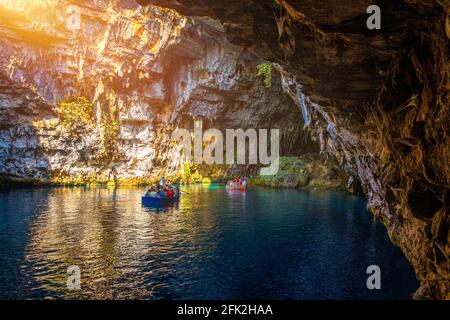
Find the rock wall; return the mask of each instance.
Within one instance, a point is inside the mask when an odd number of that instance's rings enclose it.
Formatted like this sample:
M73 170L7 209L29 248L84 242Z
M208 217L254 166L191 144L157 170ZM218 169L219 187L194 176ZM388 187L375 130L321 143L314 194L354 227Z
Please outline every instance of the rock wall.
M144 181L160 174L175 173L180 168L181 158L169 153L171 142L168 136L175 127L190 127L194 118L202 118L207 125L221 128L232 127L282 128L284 153L296 153L305 148L303 127L317 142L323 155L335 159L346 173L350 190L361 188L368 198L370 211L385 224L392 240L401 247L415 269L421 286L414 297L448 299L450 274L449 161L449 9L446 1L377 1L382 9L382 31L369 31L366 27L366 10L372 0L327 1L319 6L314 0L218 0L206 2L198 0L138 0L142 4L150 3L175 9L180 13L148 6L140 8L132 1L72 1L82 6L83 24L81 32L68 32L63 25L64 1L48 1L46 10L42 10L40 1L28 0L13 11L6 9L14 0L1 0L0 16L5 23L0 28L0 173L10 178L63 182L116 181ZM55 112L58 100L70 96L85 96L94 103L96 125L79 127L77 134L70 134L62 126ZM120 125L112 158L101 158L104 136L104 123L117 121ZM278 71L270 89L265 89L255 73L256 64L271 60Z
M15 1L1 0L0 13L7 23L0 28L0 87L0 172L5 178L58 183L85 183L94 182L129 183L148 182L161 175L174 175L182 169L180 155L173 152L173 143L169 137L176 128L193 128L193 119L203 119L205 127L226 128L282 128L282 148L286 152L305 145L303 129L298 110L281 88L279 75L273 76L275 85L268 89L264 88L261 77L256 77L256 66L261 59L226 40L223 26L208 18L192 20L172 11L149 6L142 8L132 1L78 1L82 15L81 30L69 32L64 25L64 13L69 1L45 2L27 0L18 8ZM71 97L85 97L94 104L95 122L89 125L79 124L74 131L67 130L61 123L56 111L59 100ZM114 135L114 145L106 145L105 136L111 123L117 123L119 131Z
M336 159L348 176L348 187L356 189L359 185L368 198L370 211L386 225L390 236L403 250L415 269L422 286L415 294L416 298L450 299L450 233L449 200L450 168L449 164L450 146L449 131L450 55L449 34L450 10L448 1L425 0L421 1L376 1L382 10L382 30L368 30L366 9L374 2L367 0L317 2L313 0L226 0L211 1L206 4L198 0L137 0L142 4L150 3L172 8L187 16L207 16L221 21L231 42L254 52L260 57L275 63L283 78L283 87L302 111L304 120L319 143L323 153Z

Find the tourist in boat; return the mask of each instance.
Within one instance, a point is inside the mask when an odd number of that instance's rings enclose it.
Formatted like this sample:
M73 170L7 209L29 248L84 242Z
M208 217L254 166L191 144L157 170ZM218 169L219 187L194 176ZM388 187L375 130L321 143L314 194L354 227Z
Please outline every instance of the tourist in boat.
M158 196L157 189L156 191L155 187L151 187L150 190L149 188L146 194L147 197L156 198Z
M236 177L231 180L227 182L227 188L231 190L238 190L245 191L246 189L247 181L246 177L242 178L243 179L239 178Z
M160 189L158 192L158 198L164 198L166 197L166 193L165 193L164 189Z
M234 187L242 185L242 180L236 177L234 178L230 181L227 182L229 183L227 183L229 187L234 188Z
M174 192L172 187L170 186L166 186L166 188L164 190L166 194L166 196L170 198L174 196Z

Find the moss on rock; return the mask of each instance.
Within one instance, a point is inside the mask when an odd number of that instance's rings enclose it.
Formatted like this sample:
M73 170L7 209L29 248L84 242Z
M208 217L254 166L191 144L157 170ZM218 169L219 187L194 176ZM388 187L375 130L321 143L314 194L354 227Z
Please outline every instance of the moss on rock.
M252 179L251 178L251 183L259 185L274 187L281 187L296 188L303 187L307 185L309 181L309 176L305 166L304 162L298 158L294 157L280 157L280 166L277 175L259 175Z
M253 184L272 187L299 188L308 188L331 189L339 188L341 186L341 182L337 173L333 165L325 162L321 159L314 156L303 156L302 158L296 157L281 157L279 170L276 175L266 176L259 175L252 179L251 182Z

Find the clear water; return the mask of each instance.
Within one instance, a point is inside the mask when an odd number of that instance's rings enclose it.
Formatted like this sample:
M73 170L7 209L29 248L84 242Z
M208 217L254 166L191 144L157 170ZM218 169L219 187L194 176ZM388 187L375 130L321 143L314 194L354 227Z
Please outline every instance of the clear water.
M408 299L418 286L413 270L399 249L390 242L383 227L367 213L365 199L339 192L317 191L276 190L254 187L244 194L238 191L229 192L219 185L196 185L184 188L185 192L178 205L164 209L142 207L140 198L144 189L122 188L36 188L0 190L0 298L15 299L71 298L94 299L382 299ZM369 291L366 286L366 268L373 264L380 265L382 290ZM81 268L81 291L69 291L66 286L67 269L72 264Z

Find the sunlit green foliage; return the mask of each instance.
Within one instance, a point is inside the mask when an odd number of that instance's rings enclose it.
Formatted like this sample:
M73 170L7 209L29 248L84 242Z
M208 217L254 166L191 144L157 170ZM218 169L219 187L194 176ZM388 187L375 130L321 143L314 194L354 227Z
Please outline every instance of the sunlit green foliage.
M101 122L102 128L102 139L101 141L102 145L102 149L100 157L104 160L108 161L112 161L116 160L119 156L117 150L117 140L120 130L120 126L119 121L116 116L112 115L108 117L104 115Z
M72 132L80 125L92 125L94 122L93 109L93 105L87 98L83 97L71 97L69 98L60 100L57 107L56 111L58 114L63 127L67 129Z
M257 76L263 76L264 78L263 83L265 87L266 88L270 88L272 84L272 64L270 63L264 63L257 65Z
M182 183L188 183L186 184L194 183L198 183L202 182L204 178L203 177L199 172L199 165L190 165L192 164L186 162L183 166L183 170L175 177L170 180L176 181Z

